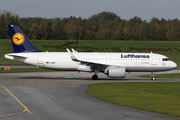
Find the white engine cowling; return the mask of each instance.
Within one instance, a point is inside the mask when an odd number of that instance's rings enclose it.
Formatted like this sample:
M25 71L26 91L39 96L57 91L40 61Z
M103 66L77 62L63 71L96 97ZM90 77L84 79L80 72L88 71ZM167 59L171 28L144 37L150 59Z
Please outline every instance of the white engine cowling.
M107 74L108 74L109 77L122 78L124 78L126 73L126 68L122 66L113 66L115 67L110 67Z

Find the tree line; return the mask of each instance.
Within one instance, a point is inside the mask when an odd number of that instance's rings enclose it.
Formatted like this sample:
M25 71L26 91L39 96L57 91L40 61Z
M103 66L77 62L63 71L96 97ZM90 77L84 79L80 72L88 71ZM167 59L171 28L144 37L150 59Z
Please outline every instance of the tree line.
M71 16L68 18L49 18L51 19L36 17L20 18L18 14L13 14L8 11L4 11L0 10L0 39L9 39L10 37L9 35L8 24L15 24L19 26L29 39L46 40L103 40L127 40L146 41L150 40L155 41L180 41L180 21L177 19L169 20L162 19L160 20L154 17L148 23L145 19L144 21L140 18L136 16L129 20L122 19L114 13L110 12L102 12L94 15L86 19L78 18Z

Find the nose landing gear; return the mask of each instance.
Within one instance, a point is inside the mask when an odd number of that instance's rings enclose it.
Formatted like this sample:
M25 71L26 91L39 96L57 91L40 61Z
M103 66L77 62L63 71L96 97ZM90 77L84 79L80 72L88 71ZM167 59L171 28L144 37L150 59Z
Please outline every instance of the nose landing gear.
M155 81L156 79L155 74L154 76L154 72L152 72L151 75L151 80Z
M155 76L151 77L151 80L155 81L157 79L154 77Z

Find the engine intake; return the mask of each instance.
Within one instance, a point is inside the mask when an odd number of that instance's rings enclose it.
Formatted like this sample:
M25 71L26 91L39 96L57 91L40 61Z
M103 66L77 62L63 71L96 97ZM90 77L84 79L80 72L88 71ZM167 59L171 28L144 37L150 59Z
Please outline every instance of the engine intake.
M126 72L126 68L122 66L113 66L115 67L110 67L108 71L107 72L108 77L120 78L124 78L126 73L124 72Z

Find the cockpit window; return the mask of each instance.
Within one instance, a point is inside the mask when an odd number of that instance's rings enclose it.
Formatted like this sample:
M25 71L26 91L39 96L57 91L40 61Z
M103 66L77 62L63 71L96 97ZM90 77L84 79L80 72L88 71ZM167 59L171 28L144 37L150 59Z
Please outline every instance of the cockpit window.
M164 58L161 60L166 61L170 61L170 59L168 58Z

